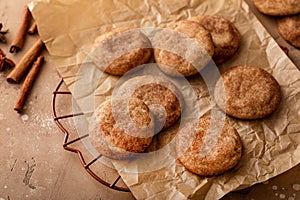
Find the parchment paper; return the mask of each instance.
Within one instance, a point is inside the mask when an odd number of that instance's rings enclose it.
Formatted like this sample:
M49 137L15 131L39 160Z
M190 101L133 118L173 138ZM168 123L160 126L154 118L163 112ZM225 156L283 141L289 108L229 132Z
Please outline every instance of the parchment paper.
M174 157L174 146L169 145L165 154L155 160L141 161L113 162L123 179L137 199L218 199L231 191L248 187L256 183L265 181L291 168L300 162L300 72L282 51L251 12L247 4L241 0L162 0L158 1L150 0L120 1L92 0L37 0L28 4L38 25L39 33L46 46L59 73L62 77L79 105L86 113L93 111L95 104L87 97L94 96L95 89L100 102L109 97L119 78L106 75L93 87L88 87L91 83L85 82L81 85L75 86L82 78L82 74L88 72L91 78L99 75L97 71L92 65L87 55L94 39L99 33L111 27L126 26L137 27L165 27L168 23L184 19L192 16L206 14L222 16L234 22L242 36L241 46L236 56L219 68L221 72L235 65L249 65L260 66L272 74L280 84L282 93L282 101L278 110L271 116L263 120L249 121L244 121L228 118L229 123L235 126L242 138L244 149L241 161L234 169L221 176L206 178L195 175L186 170ZM203 84L199 78L190 78L190 84L197 89L196 95L203 114L207 113L212 106L209 95L203 88ZM169 130L154 139L151 149L162 147L171 140L176 132L176 125ZM140 172L140 168L154 163L166 161L167 165L163 168L155 171ZM79 94L75 90L86 87L91 89Z

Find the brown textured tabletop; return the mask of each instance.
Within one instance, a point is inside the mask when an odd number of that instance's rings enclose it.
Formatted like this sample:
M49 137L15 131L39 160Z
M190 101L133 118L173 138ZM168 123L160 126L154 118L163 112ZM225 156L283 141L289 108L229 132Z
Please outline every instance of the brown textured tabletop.
M0 174L0 200L31 199L101 199L105 200L112 199L133 199L132 193L114 191L102 185L94 179L85 171L76 155L66 151L62 147L63 135L53 121L51 108L52 94L60 79L50 59L48 54L44 52L46 63L43 67L30 95L23 114L17 114L13 109L21 85L13 85L6 82L6 77L10 70L0 72ZM257 200L264 199L284 199L291 200L300 199L300 165L264 183L256 185L242 191L230 193L223 198L224 200L235 199ZM0 20L9 31L7 35L8 44L4 44L0 43L0 48L4 50L11 59L17 62L32 45L36 40L38 36L28 36L23 50L18 53L13 55L8 53L9 45L17 32L24 5L30 0L2 0L0 3ZM278 43L289 50L289 56L294 63L300 68L300 51L292 47L288 44L280 37L276 27L276 21L274 18L265 16L257 12L253 7L252 0L248 0L253 11ZM61 100L59 109L63 109L69 102ZM106 176L110 176L109 172Z

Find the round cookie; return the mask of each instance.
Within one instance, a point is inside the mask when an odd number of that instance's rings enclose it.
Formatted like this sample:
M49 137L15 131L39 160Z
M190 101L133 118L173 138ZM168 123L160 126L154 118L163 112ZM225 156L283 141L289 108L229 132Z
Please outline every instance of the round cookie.
M234 25L233 23L228 20L224 18L219 16L214 16L207 15L203 16L196 16L189 19L190 20L198 23L201 25L210 32L213 41L214 47L214 53L213 58L214 62L218 65L221 64L229 59L234 56L234 55L237 51L240 45L241 37L241 36L238 30Z
M224 122L214 120L214 126L223 127L216 131L212 131L216 129L210 129L211 117L202 117L202 118L186 124L178 133L176 137L176 151L179 161L190 171L202 176L212 176L221 174L231 169L239 162L242 155L242 143L240 137L235 128Z
M89 136L92 144L98 152L107 157L113 159L125 159L130 158L136 155L136 153L140 153L144 152L151 142L154 134L154 122L148 108L141 100L132 98L129 102L128 108L123 108L119 107L116 109L113 108L114 103L118 105L123 104L122 100L107 100L100 105L95 111L89 127Z
M277 23L279 32L283 38L287 41L292 45L298 48L300 48L300 14L297 14L299 15L285 17L283 18L278 19Z
M199 24L193 21L183 20L170 25L167 30L162 31L159 39L155 42L154 47L154 57L156 62L164 73L173 76L189 76L193 75L197 73L203 68L207 65L213 55L214 51L213 43L209 32Z
M93 44L91 56L93 61L99 69L109 74L114 75L122 75L132 69L148 62L152 54L151 43L147 37L142 32L137 29L132 29L125 27L119 27L103 33L95 39Z
M155 132L158 132L162 129L166 129L172 125L178 120L181 115L181 110L183 109L184 103L182 95L178 88L170 81L166 78L156 75L145 75L132 78L123 83L119 89L117 90L117 94L113 94L113 98L121 99L136 98L142 100L149 108L154 117L155 121Z
M241 119L256 119L263 118L269 115L275 111L279 105L281 97L280 88L278 83L273 76L266 71L258 67L242 66L238 66L230 69L221 75L221 78L217 81L214 93L216 104L227 114L233 117Z
M300 0L253 0L255 7L262 13L273 16L282 16L295 14L300 13Z

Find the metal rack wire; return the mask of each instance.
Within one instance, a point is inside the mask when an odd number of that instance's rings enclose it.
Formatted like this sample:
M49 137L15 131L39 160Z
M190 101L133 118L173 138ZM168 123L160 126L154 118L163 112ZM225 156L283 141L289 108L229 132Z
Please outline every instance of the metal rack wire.
M116 170L115 171L117 178L113 181L111 182L107 181L102 177L100 177L100 175L95 173L91 167L96 161L102 157L102 155L100 155L88 162L86 162L86 159L83 154L81 150L76 148L70 147L70 145L75 143L77 142L81 142L81 140L89 136L88 135L88 134L81 136L71 140L69 140L69 135L70 137L71 132L68 131L60 121L66 119L70 118L84 115L84 113L79 113L67 114L59 116L57 116L57 110L56 112L57 104L57 96L60 95L69 95L71 99L71 92L67 91L60 91L61 87L63 83L63 80L61 80L53 93L52 106L53 118L56 124L64 134L63 148L66 150L77 154L84 169L95 179L102 184L112 189L120 191L129 192L130 190L126 187L122 187L117 185L120 180L121 180L121 176L118 174Z

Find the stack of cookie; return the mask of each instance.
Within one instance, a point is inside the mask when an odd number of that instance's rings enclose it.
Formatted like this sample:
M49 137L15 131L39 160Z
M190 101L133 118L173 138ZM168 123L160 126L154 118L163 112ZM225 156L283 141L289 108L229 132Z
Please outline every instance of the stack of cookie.
M145 151L150 144L154 135L161 131L170 127L180 118L184 103L181 93L177 87L170 81L166 78L160 76L150 75L144 75L129 79L118 88L117 93L100 105L95 111L90 126L90 131L89 135L92 145L96 148L98 152L107 157L113 159L130 159L138 156Z
M275 16L279 17L277 23L279 32L284 39L292 45L298 48L300 48L300 0L291 0L287 1L281 0L253 0L254 4L259 11L264 14L271 16Z
M220 16L198 16L170 24L164 31L158 31L157 40L150 39L141 31L128 28L117 28L102 34L96 39L93 49L93 54L96 59L95 63L100 69L108 74L121 76L128 72L138 70L139 66L151 62L151 56L162 72L167 76L147 75L132 77L120 86L116 95L103 103L96 109L90 127L90 137L92 145L104 156L114 159L130 159L145 152L155 134L172 126L179 119L184 108L184 100L180 90L166 77L188 77L196 74L212 60L219 65L234 57L238 50L241 42L241 36L238 30L232 22ZM176 137L176 149L179 161L190 171L203 176L209 176L221 174L237 165L242 155L242 142L237 130L226 121L205 116L186 124L178 133ZM280 86L271 74L258 67L241 66L231 68L221 76L215 87L214 97L217 104L227 115L237 119L247 120L260 119L268 116L276 110L280 101Z

